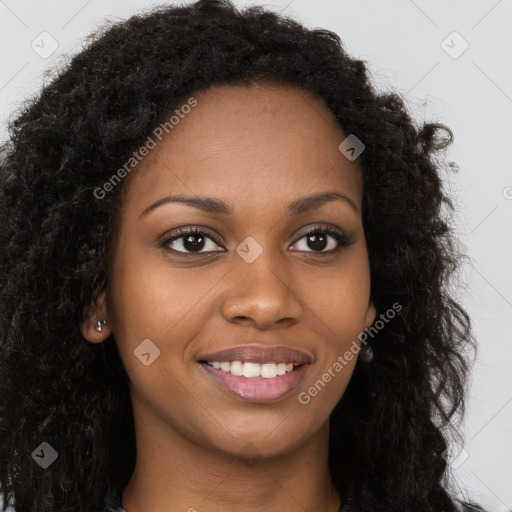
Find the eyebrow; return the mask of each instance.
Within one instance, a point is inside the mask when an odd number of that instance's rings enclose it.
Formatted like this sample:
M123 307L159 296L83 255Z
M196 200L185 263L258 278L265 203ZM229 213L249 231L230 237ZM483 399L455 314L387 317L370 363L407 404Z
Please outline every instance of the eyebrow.
M189 197L181 195L170 195L159 200L149 206L140 214L139 218L143 217L161 205L168 203L180 203L195 207L207 213L221 215L232 215L234 211L233 207L221 200L208 197ZM343 194L333 191L329 191L314 195L302 197L289 204L288 213L292 215L298 215L302 213L320 208L324 204L337 200L343 201L350 205L353 210L357 213L359 212L358 208L352 199Z

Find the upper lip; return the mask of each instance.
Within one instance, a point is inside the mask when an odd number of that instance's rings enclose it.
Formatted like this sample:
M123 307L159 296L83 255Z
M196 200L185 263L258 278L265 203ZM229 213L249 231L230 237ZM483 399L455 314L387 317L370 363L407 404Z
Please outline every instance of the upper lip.
M284 346L267 346L265 347L253 345L245 345L206 354L199 357L200 362L210 361L225 362L237 361L259 363L261 364L274 362L279 363L292 363L295 365L308 364L312 363L312 357L308 354L299 350Z

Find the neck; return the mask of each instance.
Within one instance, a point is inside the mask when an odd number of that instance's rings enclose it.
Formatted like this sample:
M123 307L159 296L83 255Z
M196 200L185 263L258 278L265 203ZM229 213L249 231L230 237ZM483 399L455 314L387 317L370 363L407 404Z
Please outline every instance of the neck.
M329 428L328 421L310 438L301 445L288 453L249 460L199 444L184 433L176 431L160 418L150 416L151 412L139 403L134 409L137 456L135 468L130 480L122 494L122 504L126 512L173 512L177 511L202 512L220 512L240 508L247 512L289 510L338 512L340 505L340 497L332 482L328 468L328 448Z

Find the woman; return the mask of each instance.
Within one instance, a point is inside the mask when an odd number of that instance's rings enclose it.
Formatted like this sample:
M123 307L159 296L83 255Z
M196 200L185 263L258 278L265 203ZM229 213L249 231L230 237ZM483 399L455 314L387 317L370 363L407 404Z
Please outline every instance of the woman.
M258 7L239 12L228 1L203 0L186 7L161 7L118 24L97 35L10 124L10 140L3 147L0 196L2 232L1 279L0 479L6 504L11 500L17 512L123 510L127 512L222 511L437 511L476 510L450 495L447 428L464 412L465 379L470 364L462 350L474 344L469 317L445 286L459 263L446 210L452 204L443 189L436 152L452 141L452 131L438 123L416 126L396 93L378 94L370 84L364 62L348 57L335 33L308 28Z

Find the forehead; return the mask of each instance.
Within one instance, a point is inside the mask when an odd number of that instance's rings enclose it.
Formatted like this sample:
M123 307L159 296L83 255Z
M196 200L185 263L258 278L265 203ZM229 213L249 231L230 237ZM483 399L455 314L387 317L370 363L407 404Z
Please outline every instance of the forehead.
M355 203L360 205L362 190L361 171L355 161L349 161L337 148L346 136L332 113L317 95L300 87L269 83L258 83L249 85L217 85L191 95L197 103L193 108L184 110L179 117L179 122L159 140L154 138L156 145L136 168L130 178L131 183L128 195L133 200L157 200L165 194L178 193L228 197L230 203L235 204L257 194L262 206L271 205L279 195L288 198L335 188L352 196ZM179 104L168 117L180 109Z

